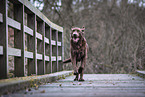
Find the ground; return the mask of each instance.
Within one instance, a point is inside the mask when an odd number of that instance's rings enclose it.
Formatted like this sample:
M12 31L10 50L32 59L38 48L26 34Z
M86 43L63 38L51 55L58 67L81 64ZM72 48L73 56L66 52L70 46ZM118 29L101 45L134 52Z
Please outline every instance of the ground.
M8 95L4 95L4 97L10 96L13 97L18 97L22 96L29 97L51 97L145 97L145 79L135 75L125 74L85 74L84 77L85 81L84 82L74 81L73 80L75 76L71 76L64 79L59 80L53 83L48 83L44 85L41 85L37 88L33 88L25 90L20 91L13 94Z

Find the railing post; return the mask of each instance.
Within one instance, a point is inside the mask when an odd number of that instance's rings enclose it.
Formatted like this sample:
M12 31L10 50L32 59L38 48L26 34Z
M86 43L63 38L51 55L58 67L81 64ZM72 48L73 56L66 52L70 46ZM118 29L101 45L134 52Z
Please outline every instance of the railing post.
M19 30L15 29L14 34L14 47L20 49L21 51L21 57L14 57L14 66L15 64L14 68L14 72L15 76L21 77L19 76L24 76L25 70L25 55L24 57L25 49L25 41L24 26L24 5L20 4L14 4L14 19L20 23L21 23L21 30Z
M62 54L61 57L62 57L61 61L61 65L62 69L61 70L65 69L64 68L64 66L62 62L64 59L64 41L63 34L63 30L62 32L61 39L62 37L61 41L62 45L61 54Z
M51 38L52 34L52 30L50 26L50 34L49 32L50 36L49 38L50 50L50 54L49 58L50 58L49 62L50 62L51 74L52 72L52 42L51 44L52 36Z
M2 14L1 18L2 16L3 21L4 22L0 23L0 44L2 52L2 54L0 56L0 79L7 78L8 72L8 31L7 16L7 0L3 0L1 1L0 2L0 13Z
M59 66L58 59L58 55L59 57L58 52L58 31L56 31L56 51L57 49L56 54L56 59L57 71L59 71L59 67L58 64Z

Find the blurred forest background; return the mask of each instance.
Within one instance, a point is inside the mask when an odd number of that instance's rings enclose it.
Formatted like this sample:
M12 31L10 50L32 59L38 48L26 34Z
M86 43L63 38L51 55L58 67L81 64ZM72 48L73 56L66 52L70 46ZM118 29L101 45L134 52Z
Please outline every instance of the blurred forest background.
M87 42L89 46L88 57L87 63L85 69L85 73L133 73L136 69L145 70L145 0L29 0L30 2L42 12L53 22L63 27L64 29L64 59L66 59L70 57L70 29L73 25L74 26L80 27L85 26L86 30L85 31L85 35ZM72 65L70 64L65 64L63 69L69 70L67 69L72 69Z

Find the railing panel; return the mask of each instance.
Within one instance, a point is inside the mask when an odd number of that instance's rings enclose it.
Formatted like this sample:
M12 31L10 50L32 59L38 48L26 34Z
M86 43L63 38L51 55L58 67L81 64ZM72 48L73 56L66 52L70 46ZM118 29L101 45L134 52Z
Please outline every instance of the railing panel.
M37 52L41 54L42 55L42 59L41 60L37 60L37 66L38 74L40 75L45 74L45 42L44 37L42 39L42 36L46 36L45 35L45 24L41 19L37 17L37 30L36 37L38 37L37 40Z
M21 51L21 57L14 57L14 66L15 64L14 69L14 75L18 77L24 76L25 68L25 60L24 53L25 49L24 51L25 47L25 42L24 29L24 25L23 27L24 23L24 5L22 4L14 4L14 20L18 21L17 22L13 22L18 25L18 28L14 30L14 47L20 49Z
M19 77L20 76L24 76L25 68L25 59L28 59L28 73L27 75L37 74L41 75L42 74L46 74L59 71L62 70L63 50L63 28L53 23L36 8L30 4L30 2L26 0L10 0L9 2L6 0L2 0L0 4L0 28L1 32L0 39L0 64L1 62L0 69L0 78L7 78L8 72L8 55L10 56L14 56L14 75ZM13 48L9 47L8 49L8 27L10 27L14 28L14 46ZM14 14L12 18L8 17L7 14L8 9L7 8L7 3L9 3L13 5L13 14ZM26 42L26 46L25 48L25 44Z
M50 47L51 47L51 44L50 44L50 26L45 23L45 37L44 37L44 40L45 40L45 56L49 56L49 57L45 57L46 59L45 60L47 59L47 61L45 61L45 72L46 74L51 73L51 59L50 59L52 57L50 56ZM48 58L49 58L49 59Z
M28 39L27 40L28 42L27 47L28 51L34 52L33 53L33 59L28 59L28 75L37 74L37 66L36 51L37 46L36 41L36 15L34 14L28 14L27 12L27 26L33 30L33 36L32 38L29 34L27 37Z

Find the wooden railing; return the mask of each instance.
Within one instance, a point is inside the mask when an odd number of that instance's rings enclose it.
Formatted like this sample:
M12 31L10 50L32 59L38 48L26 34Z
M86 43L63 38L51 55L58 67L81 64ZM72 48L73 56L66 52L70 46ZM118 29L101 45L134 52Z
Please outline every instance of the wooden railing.
M1 0L0 3L0 79L5 78L7 78L8 72L8 56L14 56L14 75L18 77L23 76L24 76L25 70L25 62L26 58L28 60L27 64L28 66L28 70L27 68L28 75L34 74L39 75L48 74L54 72L61 71L63 66L62 67L63 53L63 28L53 23L37 9L31 5L29 1L25 0ZM14 48L8 47L8 28L10 27L14 29ZM8 17L8 10L7 3L10 2L13 4L14 12L14 18L12 18ZM24 15L26 15L27 19L24 18ZM27 38L24 37L27 36ZM24 22L26 21L27 23Z

